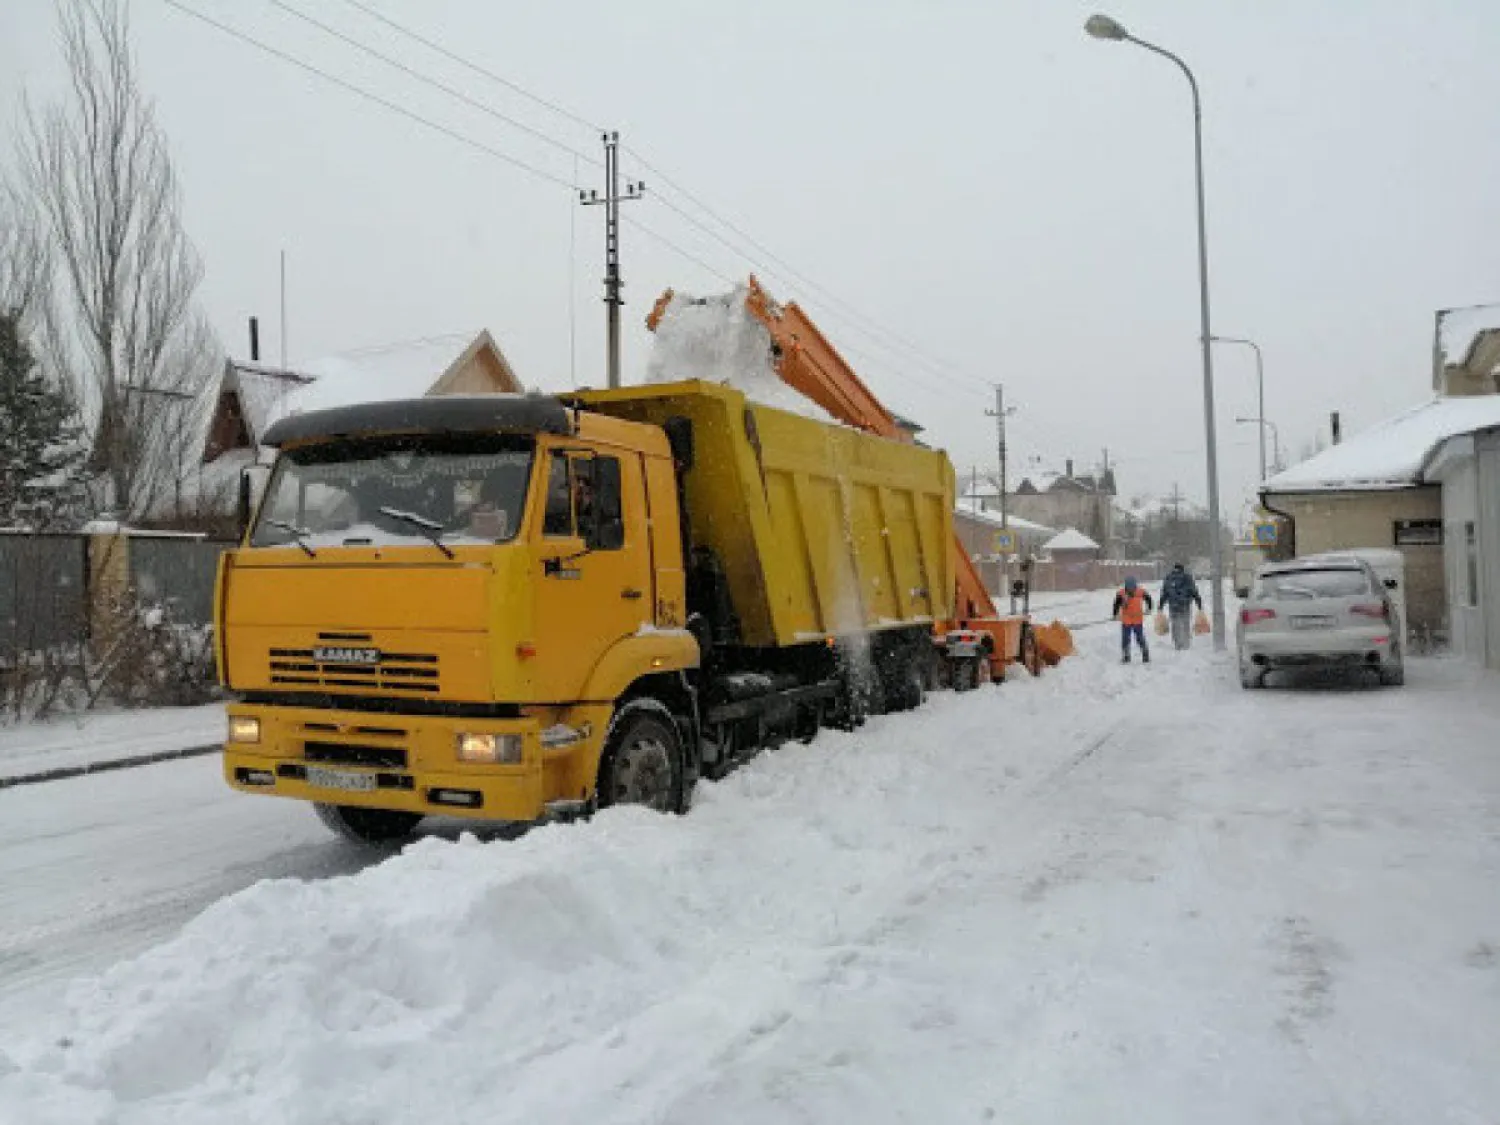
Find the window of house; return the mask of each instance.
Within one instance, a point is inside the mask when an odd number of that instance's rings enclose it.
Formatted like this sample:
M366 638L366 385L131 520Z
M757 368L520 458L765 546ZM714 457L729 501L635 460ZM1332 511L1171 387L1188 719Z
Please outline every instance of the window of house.
M1466 595L1468 607L1477 607L1479 603L1479 561L1476 522L1468 521L1465 525L1465 540L1467 575Z

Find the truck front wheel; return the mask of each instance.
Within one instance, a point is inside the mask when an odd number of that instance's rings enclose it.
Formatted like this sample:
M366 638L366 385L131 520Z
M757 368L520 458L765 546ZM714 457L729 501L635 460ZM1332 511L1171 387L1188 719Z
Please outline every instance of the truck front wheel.
M622 715L611 733L600 763L598 781L598 804L600 808L623 804L642 805L660 812L679 812L683 810L683 774L681 742L674 723L664 711L647 710Z
M375 850L393 850L411 839L417 825L423 818L421 814L398 811L316 803L313 808L326 826L339 835L363 847Z

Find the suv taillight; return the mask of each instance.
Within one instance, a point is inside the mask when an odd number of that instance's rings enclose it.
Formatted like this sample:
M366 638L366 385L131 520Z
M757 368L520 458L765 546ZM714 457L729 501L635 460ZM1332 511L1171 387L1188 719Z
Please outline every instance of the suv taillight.
M1241 610L1241 623L1247 625L1251 625L1261 621L1272 619L1276 617L1275 611L1263 608L1257 609L1246 608Z
M1389 606L1383 603L1378 604L1370 603L1368 604L1357 604L1350 607L1350 612L1357 615L1383 620L1387 620L1389 616Z

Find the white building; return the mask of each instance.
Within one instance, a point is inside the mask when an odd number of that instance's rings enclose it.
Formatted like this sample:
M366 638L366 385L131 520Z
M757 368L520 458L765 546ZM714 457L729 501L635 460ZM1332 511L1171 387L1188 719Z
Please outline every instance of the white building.
M1449 438L1440 445L1424 469L1424 477L1441 483L1444 557L1451 649L1477 664L1500 671L1500 425Z

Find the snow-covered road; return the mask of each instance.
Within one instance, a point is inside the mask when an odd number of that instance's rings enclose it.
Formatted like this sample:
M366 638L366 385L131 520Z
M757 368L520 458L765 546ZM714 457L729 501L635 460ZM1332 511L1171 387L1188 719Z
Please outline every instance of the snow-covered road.
M432 839L354 877L264 882L215 904L167 942L74 989L44 1033L5 1015L37 1011L35 990L0 1008L0 1121L51 1122L887 1122L1335 1122L1495 1122L1500 1092L1500 693L1453 662L1415 662L1406 690L1307 689L1244 693L1205 650L1124 669L1106 629L1083 633L1080 656L1042 679L932 700L922 711L769 755L702 793L690 817L667 820L629 809L491 845ZM0 794L0 969L64 971L169 935L197 907L266 875L328 876L359 865L297 806L221 792L211 759L116 774Z

